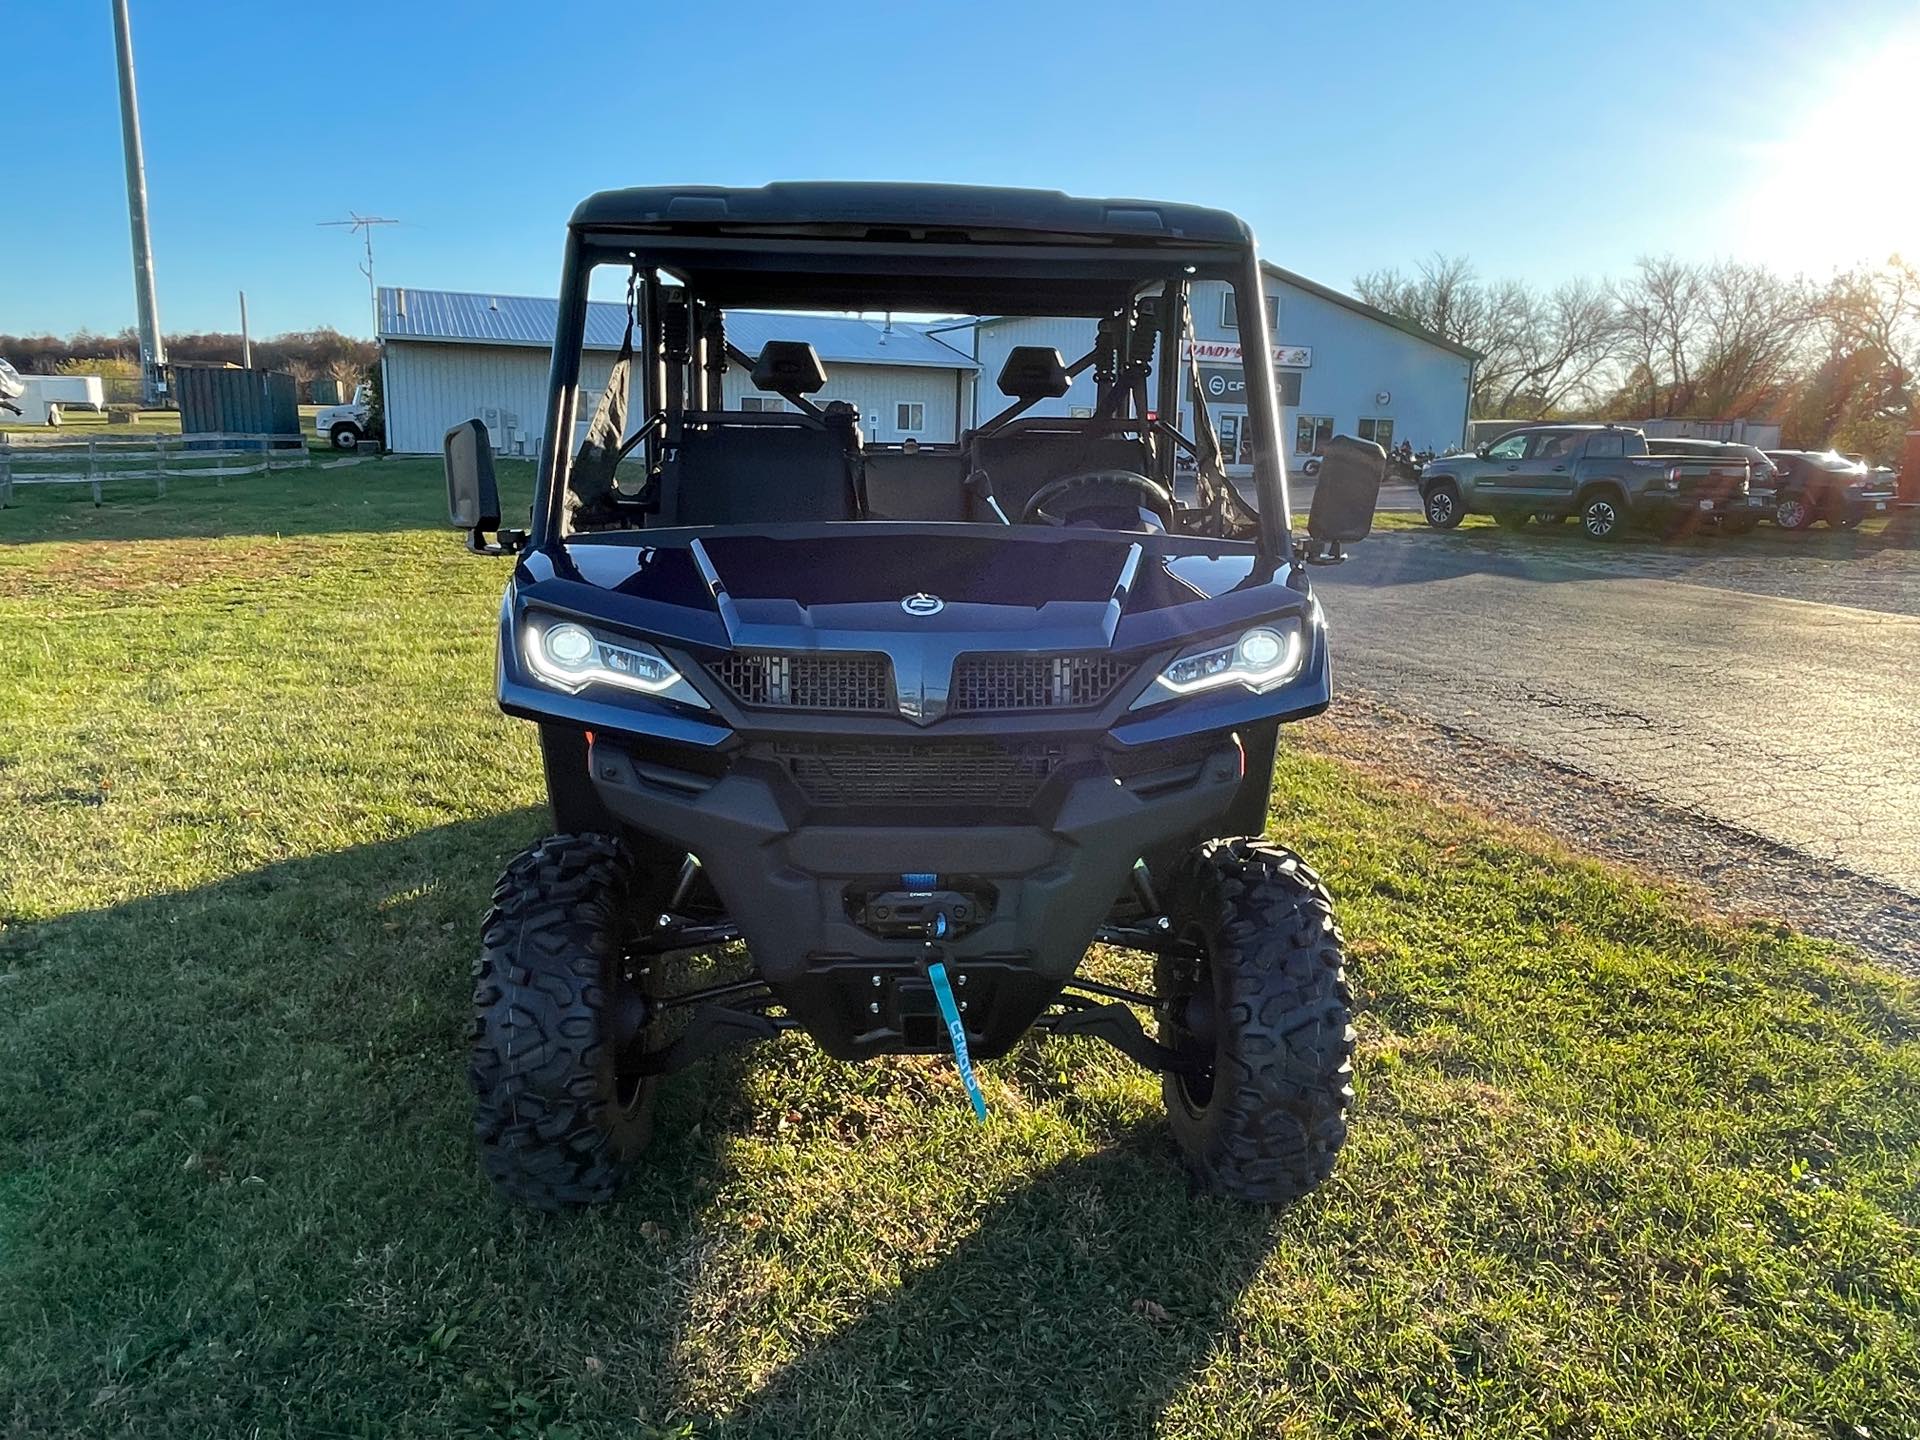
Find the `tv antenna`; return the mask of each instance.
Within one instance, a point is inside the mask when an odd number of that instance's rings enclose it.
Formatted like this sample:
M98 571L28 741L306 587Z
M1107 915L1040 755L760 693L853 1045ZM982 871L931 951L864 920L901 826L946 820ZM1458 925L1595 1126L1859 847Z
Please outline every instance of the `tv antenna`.
M378 340L378 322L377 291L375 283L373 237L374 227L402 223L393 219L349 211L349 219L317 222L318 226L344 228L363 234L366 260L358 267L367 278L369 286L370 308L373 324L373 339Z

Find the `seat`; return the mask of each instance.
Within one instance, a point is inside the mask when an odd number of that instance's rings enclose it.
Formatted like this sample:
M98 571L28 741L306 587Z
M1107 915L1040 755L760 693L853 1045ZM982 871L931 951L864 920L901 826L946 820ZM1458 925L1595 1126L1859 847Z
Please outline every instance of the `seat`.
M661 469L660 526L754 525L787 522L852 520L856 516L851 470L838 437L813 425L763 424L729 425L723 419L706 428L687 431Z
M1143 438L1110 434L1090 434L1069 429L1021 429L992 432L975 438L971 448L972 466L987 472L996 501L1011 520L1018 521L1029 499L1046 483L1071 475L1118 470L1150 475L1150 453Z
M910 454L889 451L866 455L863 468L867 514L874 519L934 521L964 521L970 518L964 483L969 469L965 456L945 452Z

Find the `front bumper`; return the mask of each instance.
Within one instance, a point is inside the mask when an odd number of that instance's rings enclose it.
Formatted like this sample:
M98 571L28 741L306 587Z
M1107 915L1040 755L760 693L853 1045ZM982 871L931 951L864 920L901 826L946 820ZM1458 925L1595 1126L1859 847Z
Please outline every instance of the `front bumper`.
M860 896L904 885L903 876L932 877L931 888L991 896L943 945L950 970L967 991L969 1044L984 1058L1006 1052L1059 992L1127 883L1136 856L1207 826L1232 803L1245 763L1235 741L1166 750L1164 768L1116 762L1093 750L1061 769L1020 817L943 820L907 812L876 822L820 811L776 762L748 754L717 775L686 772L659 763L604 737L591 746L591 776L602 801L622 822L695 853L774 994L828 1052L845 1060L882 1052L933 1048L919 1033L924 940L878 934L861 911Z

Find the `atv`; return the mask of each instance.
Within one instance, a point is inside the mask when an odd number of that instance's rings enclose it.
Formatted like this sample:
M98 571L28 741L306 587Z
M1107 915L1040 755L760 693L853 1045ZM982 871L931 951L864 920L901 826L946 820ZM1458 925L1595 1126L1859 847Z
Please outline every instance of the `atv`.
M483 1169L509 1198L550 1210L608 1201L647 1146L660 1081L729 1048L802 1029L834 1058L950 1053L976 1116L988 1114L973 1063L1006 1055L1031 1030L1101 1039L1161 1076L1173 1140L1199 1186L1252 1202L1287 1202L1327 1177L1347 1131L1354 1032L1342 941L1325 885L1299 856L1264 838L1278 727L1329 705L1328 639L1307 571L1367 535L1386 458L1378 445L1339 436L1326 450L1305 538L1292 532L1261 271L1250 230L1230 213L1182 205L967 186L795 183L752 189L634 188L589 197L568 226L535 497L526 529L503 529L489 434L479 420L453 427L444 445L450 514L474 551L513 558L498 630L498 703L537 725L555 832L512 861L496 887L477 966L470 1070ZM870 442L854 403L816 399L831 383L814 346L776 337L749 355L727 339L729 317L752 313L757 334L827 312L1023 317L1092 340L1071 362L1046 344L1011 345L993 378L1006 403L943 443ZM1192 352L1192 298L1198 286L1233 287L1256 460L1251 498L1228 478ZM610 271L627 298L618 358L583 366L591 277ZM1150 991L1079 973L1094 943L1152 957ZM606 378L581 429L589 373Z

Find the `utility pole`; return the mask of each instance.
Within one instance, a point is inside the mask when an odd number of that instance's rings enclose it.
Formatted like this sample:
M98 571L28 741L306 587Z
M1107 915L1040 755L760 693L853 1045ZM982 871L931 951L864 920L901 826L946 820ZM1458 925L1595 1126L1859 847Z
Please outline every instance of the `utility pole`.
M251 352L246 299L244 290L239 290L239 302L242 348L242 368L251 369Z
M140 341L143 402L151 406L166 397L165 350L158 320L153 260L149 233L143 151L139 122L127 0L114 0L113 8L125 166Z
M367 278L369 286L370 309L373 326L371 338L378 340L378 313L374 266L373 227L398 224L397 220L349 211L349 219L316 223L324 227L343 227L363 234L365 246L365 261L359 268Z

